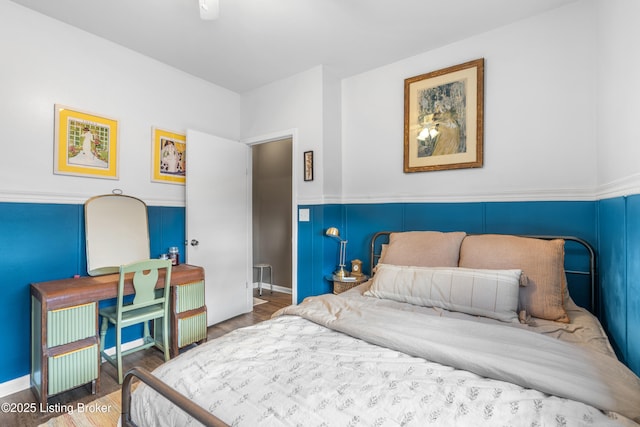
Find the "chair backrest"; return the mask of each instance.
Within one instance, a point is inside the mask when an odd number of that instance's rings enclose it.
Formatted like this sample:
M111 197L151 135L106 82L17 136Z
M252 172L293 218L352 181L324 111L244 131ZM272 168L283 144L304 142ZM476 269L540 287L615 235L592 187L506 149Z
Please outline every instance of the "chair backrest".
M125 265L120 266L119 273L120 271L118 294L118 311L127 311L155 304L168 302L171 276L171 260L150 259L140 261ZM127 276L130 273L134 273L132 278L135 294L135 296L132 304L124 306L124 289ZM156 292L155 287L158 281L159 273L161 269L165 269L164 286L161 292Z

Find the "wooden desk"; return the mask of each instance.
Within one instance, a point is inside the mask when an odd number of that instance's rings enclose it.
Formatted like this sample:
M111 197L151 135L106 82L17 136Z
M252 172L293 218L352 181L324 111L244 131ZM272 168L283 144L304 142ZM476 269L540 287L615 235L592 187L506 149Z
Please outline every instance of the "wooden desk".
M99 347L98 301L116 298L119 278L118 274L76 278L31 284L32 313L31 356L31 388L40 402L46 404L48 397L90 382L93 394L99 389L99 376L101 360ZM193 343L205 341L207 333L207 319L204 295L204 271L202 267L181 264L172 268L171 281L170 335L171 357L175 357L181 348ZM129 295L134 293L132 281L129 277L125 283L125 293ZM161 288L164 283L164 272L160 273L157 287Z

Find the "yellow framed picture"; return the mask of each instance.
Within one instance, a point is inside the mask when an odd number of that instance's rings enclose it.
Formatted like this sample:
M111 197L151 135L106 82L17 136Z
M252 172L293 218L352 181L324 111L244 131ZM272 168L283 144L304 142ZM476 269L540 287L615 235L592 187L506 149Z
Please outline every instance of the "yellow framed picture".
M186 169L186 134L156 128L152 128L152 175L151 180L155 182L161 182L185 185Z
M59 174L82 176L109 179L118 179L118 121L116 120L56 104L55 109L55 124L54 173Z

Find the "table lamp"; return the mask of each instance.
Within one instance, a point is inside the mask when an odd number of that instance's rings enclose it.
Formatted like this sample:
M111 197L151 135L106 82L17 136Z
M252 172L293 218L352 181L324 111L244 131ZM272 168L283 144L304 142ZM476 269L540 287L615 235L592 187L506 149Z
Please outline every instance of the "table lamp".
M336 227L329 227L326 232L326 236L328 236L336 239L340 242L339 261L339 269L333 274L341 279L349 275L348 274L345 269L345 265L346 249L347 240L343 240L340 236L339 231Z

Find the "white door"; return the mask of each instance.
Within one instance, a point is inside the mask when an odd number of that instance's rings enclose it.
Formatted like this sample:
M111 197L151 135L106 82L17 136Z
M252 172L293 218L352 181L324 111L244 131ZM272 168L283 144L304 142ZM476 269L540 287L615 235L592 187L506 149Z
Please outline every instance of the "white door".
M248 147L242 143L188 129L186 156L187 173L186 182L186 217L187 263L204 267L205 273L205 298L208 314L208 326L252 310L252 293L248 286L251 267L250 258L249 185L247 168L249 152Z

